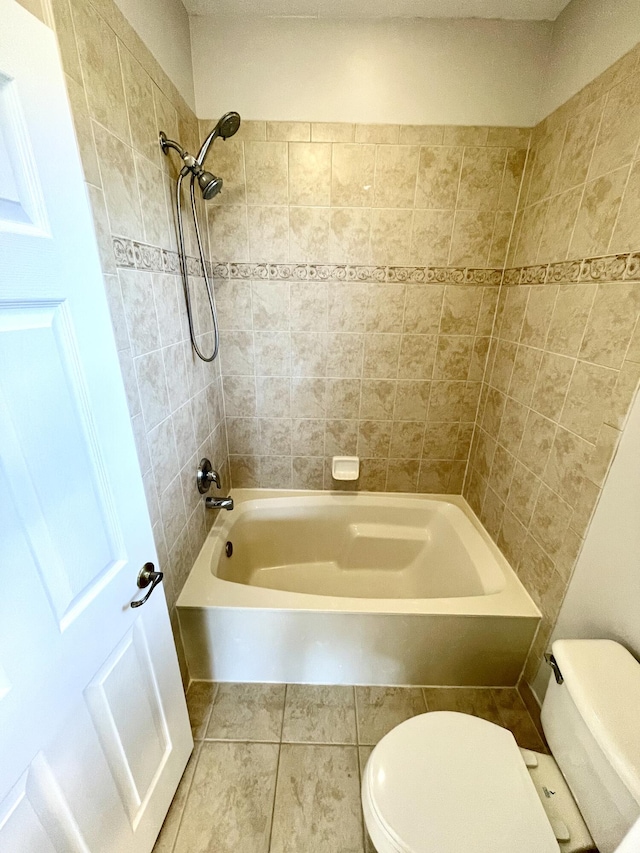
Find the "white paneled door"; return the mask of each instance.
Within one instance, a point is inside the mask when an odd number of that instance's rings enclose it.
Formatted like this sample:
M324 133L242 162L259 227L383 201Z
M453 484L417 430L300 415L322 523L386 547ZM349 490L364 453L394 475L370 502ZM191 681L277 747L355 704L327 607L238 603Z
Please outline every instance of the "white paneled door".
M139 570L156 557L111 328L92 223L54 33L12 0L0 0L0 852L5 853L149 853L193 746L162 583L142 607L129 606L147 592L136 587Z

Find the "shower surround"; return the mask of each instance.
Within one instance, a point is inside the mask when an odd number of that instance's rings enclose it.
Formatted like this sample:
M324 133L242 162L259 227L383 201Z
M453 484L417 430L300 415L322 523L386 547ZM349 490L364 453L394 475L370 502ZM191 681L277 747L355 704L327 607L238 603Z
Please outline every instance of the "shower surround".
M530 150L498 306L464 493L544 614L543 621L525 669L525 679L531 683L540 664L640 380L640 54L639 45L533 129Z
M360 489L460 493L463 483L500 282L514 218L530 131L516 128L365 125L243 121L238 135L211 154L215 169L225 177L225 192L207 210L222 340L221 357L232 482L235 487L338 488L330 473L331 456L358 454L361 458ZM202 133L210 122L200 121Z
M112 1L53 0L55 22L86 176L150 511L171 612L209 524L191 481L196 460L204 450L236 486L334 487L325 460L335 453L358 453L363 459L362 488L463 492L538 604L545 616L524 674L530 683L539 665L640 379L640 48L635 48L535 128L435 127L244 121L238 136L213 150L208 165L226 180L222 198L207 207L210 255L222 330L222 358L209 371L193 360L187 341L168 197L176 176L156 145L159 129L179 138L193 151L214 122L199 122ZM203 294L194 257L189 261L200 299ZM194 254L193 234L188 234L188 253Z

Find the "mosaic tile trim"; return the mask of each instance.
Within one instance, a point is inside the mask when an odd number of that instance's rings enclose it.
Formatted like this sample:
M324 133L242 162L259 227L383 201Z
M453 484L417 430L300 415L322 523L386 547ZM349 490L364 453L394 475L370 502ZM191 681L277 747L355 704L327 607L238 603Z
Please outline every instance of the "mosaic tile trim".
M543 265L509 268L504 271L503 282L506 286L557 283L594 282L640 281L640 252L631 253L552 263Z
M217 279L300 281L326 281L349 282L435 284L447 283L465 285L500 285L503 270L496 268L437 267L300 264L239 263L206 263L209 276ZM113 248L117 267L176 274L180 272L178 253L121 237L112 237ZM199 259L187 256L188 275L197 277L203 275Z
M218 279L301 281L320 281L427 284L498 285L502 282L507 286L583 282L640 281L640 252L630 253L504 269L492 268L391 266L245 263L206 263L209 276ZM178 253L118 236L111 238L117 267L176 274L180 272ZM187 256L188 275L198 277L203 274L199 258Z

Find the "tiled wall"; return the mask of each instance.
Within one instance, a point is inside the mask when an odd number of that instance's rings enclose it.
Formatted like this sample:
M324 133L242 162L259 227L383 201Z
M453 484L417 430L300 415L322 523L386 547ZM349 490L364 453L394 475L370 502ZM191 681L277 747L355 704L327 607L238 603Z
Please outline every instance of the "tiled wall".
M162 155L157 142L159 129L195 144L199 132L195 117L111 0L93 4L84 0L53 0L55 23L100 249L105 283L154 534L172 621L176 625L174 604L210 524L195 485L196 461L205 454L227 473L227 453L219 365L206 366L194 359L188 339L182 284L176 274L174 229L170 203L175 177L175 167ZM114 255L112 235L156 246L155 252L140 254L141 269L124 268L132 264ZM199 327L204 348L211 348L213 336L202 312ZM166 262L145 263L150 258Z
M544 619L524 674L531 682L546 646L640 378L640 253L640 212L640 48L634 50L535 128L499 304L464 492L544 613Z
M540 663L640 377L640 51L637 47L532 131L518 129L244 122L236 138L214 145L207 166L225 179L225 193L207 205L208 231L222 335L221 359L212 369L194 361L188 344L170 204L176 165L161 156L155 142L159 128L181 139L192 152L216 119L199 123L111 1L53 0L56 25L97 232L148 501L171 608L205 534L207 520L192 483L196 460L205 453L227 473L227 451L234 486L335 488L328 467L331 455L358 453L364 462L359 488L438 492L463 491L545 614L524 675L531 682ZM203 346L211 345L200 279L193 277Z
M216 296L223 332L221 358L233 485L332 489L338 486L330 476L330 456L357 453L363 461L358 488L457 493L461 490L497 295L498 274L505 262L530 131L510 128L327 124L244 121L237 136L213 147L206 166L225 178L223 194L207 207L211 255L228 277L217 282ZM213 120L199 123L202 137Z

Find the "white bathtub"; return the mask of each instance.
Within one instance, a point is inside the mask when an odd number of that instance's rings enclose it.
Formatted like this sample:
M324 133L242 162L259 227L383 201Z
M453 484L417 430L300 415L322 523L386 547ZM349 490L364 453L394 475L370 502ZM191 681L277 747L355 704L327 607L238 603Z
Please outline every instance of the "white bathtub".
M178 600L179 625L192 678L237 681L352 684L515 685L541 615L506 561L461 496L235 490L235 510L219 514ZM234 547L229 557L227 542Z

